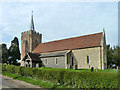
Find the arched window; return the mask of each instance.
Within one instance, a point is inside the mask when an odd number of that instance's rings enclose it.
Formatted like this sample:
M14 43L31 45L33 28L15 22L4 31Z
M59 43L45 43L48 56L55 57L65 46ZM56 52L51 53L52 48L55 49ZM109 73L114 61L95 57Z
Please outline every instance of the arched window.
M87 56L87 63L89 63L89 56Z
M35 43L38 44L38 39L37 40L36 38Z
M35 46L36 48L39 43L37 38L35 41Z
M45 63L47 66L48 61L47 63L47 59L45 59Z
M55 64L58 64L58 60L59 59L55 58Z

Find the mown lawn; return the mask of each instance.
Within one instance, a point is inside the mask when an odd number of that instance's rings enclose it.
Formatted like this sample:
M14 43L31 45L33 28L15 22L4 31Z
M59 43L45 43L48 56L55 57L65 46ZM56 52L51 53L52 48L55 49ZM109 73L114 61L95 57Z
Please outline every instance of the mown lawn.
M89 69L79 69L75 70L71 69L57 68L44 67L38 68L40 70L56 70L67 71L80 72L91 72L91 70ZM98 69L98 72L111 72L116 73L116 69L108 69L104 70ZM96 72L96 70L95 68L93 72Z

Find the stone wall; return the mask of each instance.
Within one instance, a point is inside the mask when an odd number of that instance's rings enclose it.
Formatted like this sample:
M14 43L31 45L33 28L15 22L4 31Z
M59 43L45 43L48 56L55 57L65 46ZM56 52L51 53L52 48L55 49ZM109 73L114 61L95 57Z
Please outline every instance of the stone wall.
M77 65L78 69L84 68L89 69L89 67L93 67L96 68L101 69L100 53L100 47L96 47L92 48L80 49L72 50L72 56L74 59L74 63ZM87 63L87 56L89 56L89 63Z
M105 56L106 55L102 55L104 49L102 48L104 47L93 47L91 48L79 49L71 50L67 50L68 53L64 56L52 57L41 58L42 62L42 66L45 67L60 68L74 68L76 67L78 69L85 68L83 69L88 69L92 67L100 69L104 69L106 68L105 65L106 62L104 58ZM89 63L87 63L87 56L89 56ZM55 59L57 58L58 62L58 64L55 63ZM47 64L46 62L47 59ZM59 52L58 50L57 52ZM73 62L72 60L73 58Z
M42 67L46 67L59 68L65 68L65 56L60 56L58 57L51 57L41 58L42 63ZM56 64L56 60L57 58L57 62Z

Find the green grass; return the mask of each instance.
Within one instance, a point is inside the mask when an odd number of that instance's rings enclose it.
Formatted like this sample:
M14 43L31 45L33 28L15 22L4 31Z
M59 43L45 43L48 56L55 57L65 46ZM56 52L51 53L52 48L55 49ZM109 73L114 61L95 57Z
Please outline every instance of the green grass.
M37 79L37 80L33 78L20 76L20 75L13 74L5 72L2 72L3 75L10 77L14 79L15 79L29 83L43 88L67 88L65 86L56 84L48 81L44 81L40 80Z
M67 71L80 72L91 72L91 70L87 69L79 69L75 70L71 69L57 68L52 68L46 67L37 68L40 70L56 70ZM98 69L98 72L111 72L116 73L116 70L114 69L108 69L104 70ZM93 72L96 72L96 70L95 68Z

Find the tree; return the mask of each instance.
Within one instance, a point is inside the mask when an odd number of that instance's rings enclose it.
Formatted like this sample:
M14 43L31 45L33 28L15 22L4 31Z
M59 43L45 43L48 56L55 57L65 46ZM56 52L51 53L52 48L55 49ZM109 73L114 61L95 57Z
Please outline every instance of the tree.
M120 47L118 46L114 46L112 49L109 44L108 46L107 44L107 62L108 66L112 67L111 66L113 65L118 66L120 66Z
M8 58L8 54L7 45L5 44L1 44L0 47L0 58L2 58L1 61L2 59L2 63L7 63Z
M16 65L17 63L17 59L20 60L20 54L19 45L18 38L16 37L11 41L11 45L8 51L9 55L8 59L10 63L11 64L12 64Z
M119 46L114 46L113 49L113 59L117 67L118 66L120 65L120 60L119 62L120 59L120 53L119 55L120 50L119 52L120 48Z
M109 46L111 45L107 45L107 63L108 67L110 67L114 64L113 57L113 51L111 47Z

